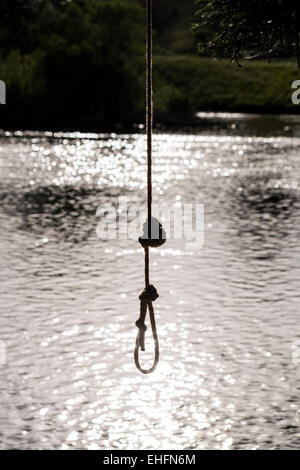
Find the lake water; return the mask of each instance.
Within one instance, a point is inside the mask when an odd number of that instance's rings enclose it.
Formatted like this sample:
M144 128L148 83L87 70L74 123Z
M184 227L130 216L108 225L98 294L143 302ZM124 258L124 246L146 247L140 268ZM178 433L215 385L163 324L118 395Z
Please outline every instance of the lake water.
M136 241L98 240L96 208L108 202L117 205L119 196L127 196L133 204L145 201L145 138L142 134L126 135L2 132L0 140L1 183L0 188L1 306L0 339L6 350L6 363L0 366L1 415L0 422L0 448L9 449L295 449L300 447L300 342L299 319L300 291L300 168L299 163L300 127L299 118L202 115L205 126L194 131L157 133L154 138L154 201L162 203L205 203L205 245L201 251L186 251L184 240L170 241L160 249L151 251L151 277L161 296L155 304L162 359L154 374L144 377L134 367L133 354L139 305L138 296L143 287L143 253Z

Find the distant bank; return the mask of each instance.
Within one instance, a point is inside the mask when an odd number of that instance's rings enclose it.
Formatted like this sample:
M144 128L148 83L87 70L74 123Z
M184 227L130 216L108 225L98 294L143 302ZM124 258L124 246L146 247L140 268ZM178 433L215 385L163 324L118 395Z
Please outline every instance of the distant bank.
M154 57L154 84L155 120L158 124L177 127L199 125L199 120L194 117L197 112L202 111L225 112L240 112L264 114L274 114L278 113L293 114L300 114L300 105L293 105L291 98L293 91L291 87L292 82L300 78L300 73L295 63L284 61L275 61L269 64L261 61L244 62L241 68L224 61L185 55L173 56L161 56ZM32 90L33 108L28 101L24 107L15 108L10 103L9 88L7 104L0 107L0 129L35 129L101 131L117 129L131 129L144 121L144 101L140 102L139 106L140 112L131 113L131 109L119 120L110 121L104 114L98 114L74 117L71 112L68 116L67 110L63 117L58 113L49 115L45 107L39 106Z
M186 56L155 57L154 61L155 79L155 98L157 111L162 115L169 112L174 113L194 113L200 111L243 112L270 114L279 113L290 113L295 114L300 113L300 107L293 104L291 98L293 91L291 87L293 81L300 79L300 72L296 64L291 62L276 61L269 63L258 61L244 62L241 67L225 61L184 55Z

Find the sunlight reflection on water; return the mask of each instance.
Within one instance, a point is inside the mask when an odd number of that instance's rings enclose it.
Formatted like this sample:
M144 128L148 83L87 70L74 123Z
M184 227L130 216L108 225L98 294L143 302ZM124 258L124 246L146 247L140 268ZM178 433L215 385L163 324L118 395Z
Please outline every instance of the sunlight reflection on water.
M101 204L117 201L119 195L127 195L134 203L143 203L145 196L145 138L141 135L43 134L28 136L17 134L5 136L0 141L1 246L2 250L0 339L7 344L7 365L0 368L3 410L0 428L0 448L174 449L226 449L299 448L299 368L291 361L291 345L299 336L297 325L300 286L299 243L300 208L299 187L299 139L290 137L264 137L223 135L159 134L154 137L154 199L172 204L177 201L205 203L205 248L198 252L185 252L184 242L172 241L151 255L151 275L160 293L156 308L161 348L161 362L156 373L149 377L140 376L134 367L132 353L136 333L134 323L138 314L138 295L143 286L143 254L135 241L99 241L96 236L96 209Z

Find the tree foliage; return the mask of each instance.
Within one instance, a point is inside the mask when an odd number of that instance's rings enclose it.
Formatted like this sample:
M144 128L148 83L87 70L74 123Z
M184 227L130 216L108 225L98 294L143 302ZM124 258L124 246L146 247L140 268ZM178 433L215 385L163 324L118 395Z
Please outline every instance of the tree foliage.
M0 78L6 82L8 95L8 106L0 112L13 113L19 116L23 113L29 113L25 106L30 105L31 112L41 114L55 120L62 119L66 121L79 117L98 119L100 123L112 124L123 121L139 112L140 105L144 103L144 11L137 1L127 0L1 0L0 9L0 72Z
M200 50L205 53L209 53L219 56L228 57L233 60L238 61L247 54L257 55L267 58L271 58L286 55L296 57L300 65L300 0L197 0L198 8L198 24L195 30L200 34L203 27L209 27L211 32L209 40L200 43Z

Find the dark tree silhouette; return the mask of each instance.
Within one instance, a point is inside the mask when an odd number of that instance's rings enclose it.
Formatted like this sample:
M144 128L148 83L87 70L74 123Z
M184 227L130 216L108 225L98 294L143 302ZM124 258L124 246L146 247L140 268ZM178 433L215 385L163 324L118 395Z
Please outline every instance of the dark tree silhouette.
M209 52L218 56L228 57L233 60L238 61L247 54L257 55L266 58L271 58L281 56L295 57L300 65L300 0L197 0L199 8L197 15L198 23L196 30L199 34L203 26L211 31L210 39L201 43L199 48L203 52Z

